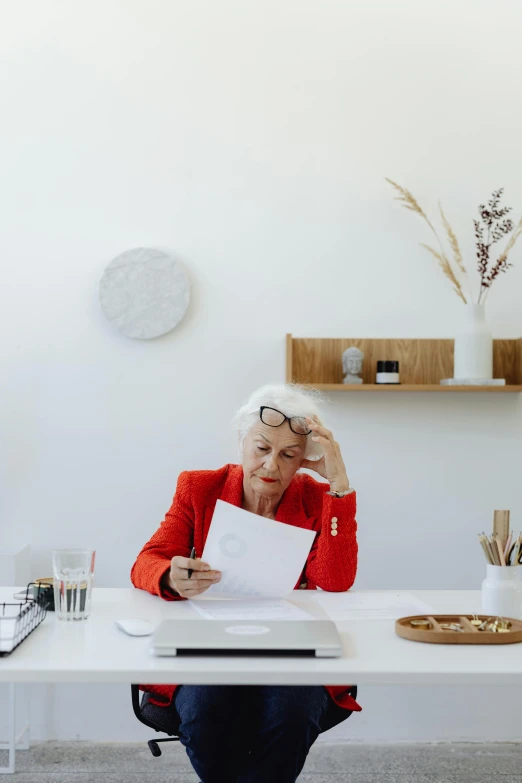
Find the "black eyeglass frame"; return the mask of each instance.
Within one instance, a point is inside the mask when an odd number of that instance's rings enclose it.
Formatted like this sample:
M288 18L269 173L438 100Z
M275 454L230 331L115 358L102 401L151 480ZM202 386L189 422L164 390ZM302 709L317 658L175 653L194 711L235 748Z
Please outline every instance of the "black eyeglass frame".
M268 426L274 427L278 427L282 425L285 421L288 421L291 430L294 434L299 435L307 435L313 431L310 429L306 432L298 432L292 428L292 419L300 419L305 420L305 417L297 416L289 417L280 411L269 406L261 406L259 410L260 418L261 421ZM279 424L270 424L263 420L263 410L270 410L276 412L285 418Z

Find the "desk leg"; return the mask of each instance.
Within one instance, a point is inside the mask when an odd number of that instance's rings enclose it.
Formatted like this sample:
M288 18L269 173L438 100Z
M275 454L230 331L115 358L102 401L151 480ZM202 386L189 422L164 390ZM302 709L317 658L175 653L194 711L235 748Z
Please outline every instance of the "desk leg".
M29 726L28 703L28 695L26 690L27 686L22 686L24 691L25 721L24 729L16 736L16 687L15 683L9 683L8 730L8 742L0 744L0 750L8 750L8 765L4 767L0 767L0 774L11 774L15 772L15 757L16 749L29 749ZM20 740L26 735L24 742Z

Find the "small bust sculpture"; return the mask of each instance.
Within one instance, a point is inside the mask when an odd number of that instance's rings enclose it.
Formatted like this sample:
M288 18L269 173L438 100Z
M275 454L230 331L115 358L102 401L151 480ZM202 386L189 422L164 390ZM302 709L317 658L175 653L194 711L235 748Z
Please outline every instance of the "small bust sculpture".
M348 384L360 384L364 382L361 377L359 377L362 370L362 365L364 357L364 353L355 346L351 346L342 353L342 365L344 374L343 383Z

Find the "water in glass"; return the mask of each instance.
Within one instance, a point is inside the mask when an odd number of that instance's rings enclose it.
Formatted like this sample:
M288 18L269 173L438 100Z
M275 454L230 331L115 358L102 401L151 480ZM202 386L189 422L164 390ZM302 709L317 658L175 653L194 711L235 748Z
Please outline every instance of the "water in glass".
M68 550L53 550L53 557L55 609L57 617L62 620L84 620L88 618L90 611L95 555L95 550L79 549L72 549Z

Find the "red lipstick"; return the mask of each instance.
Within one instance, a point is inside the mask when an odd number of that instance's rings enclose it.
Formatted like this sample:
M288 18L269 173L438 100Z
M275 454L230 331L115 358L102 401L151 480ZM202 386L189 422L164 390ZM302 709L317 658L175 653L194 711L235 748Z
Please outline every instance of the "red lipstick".
M260 479L267 483L275 483L276 480L274 479L267 478L263 477L259 477L262 478Z

